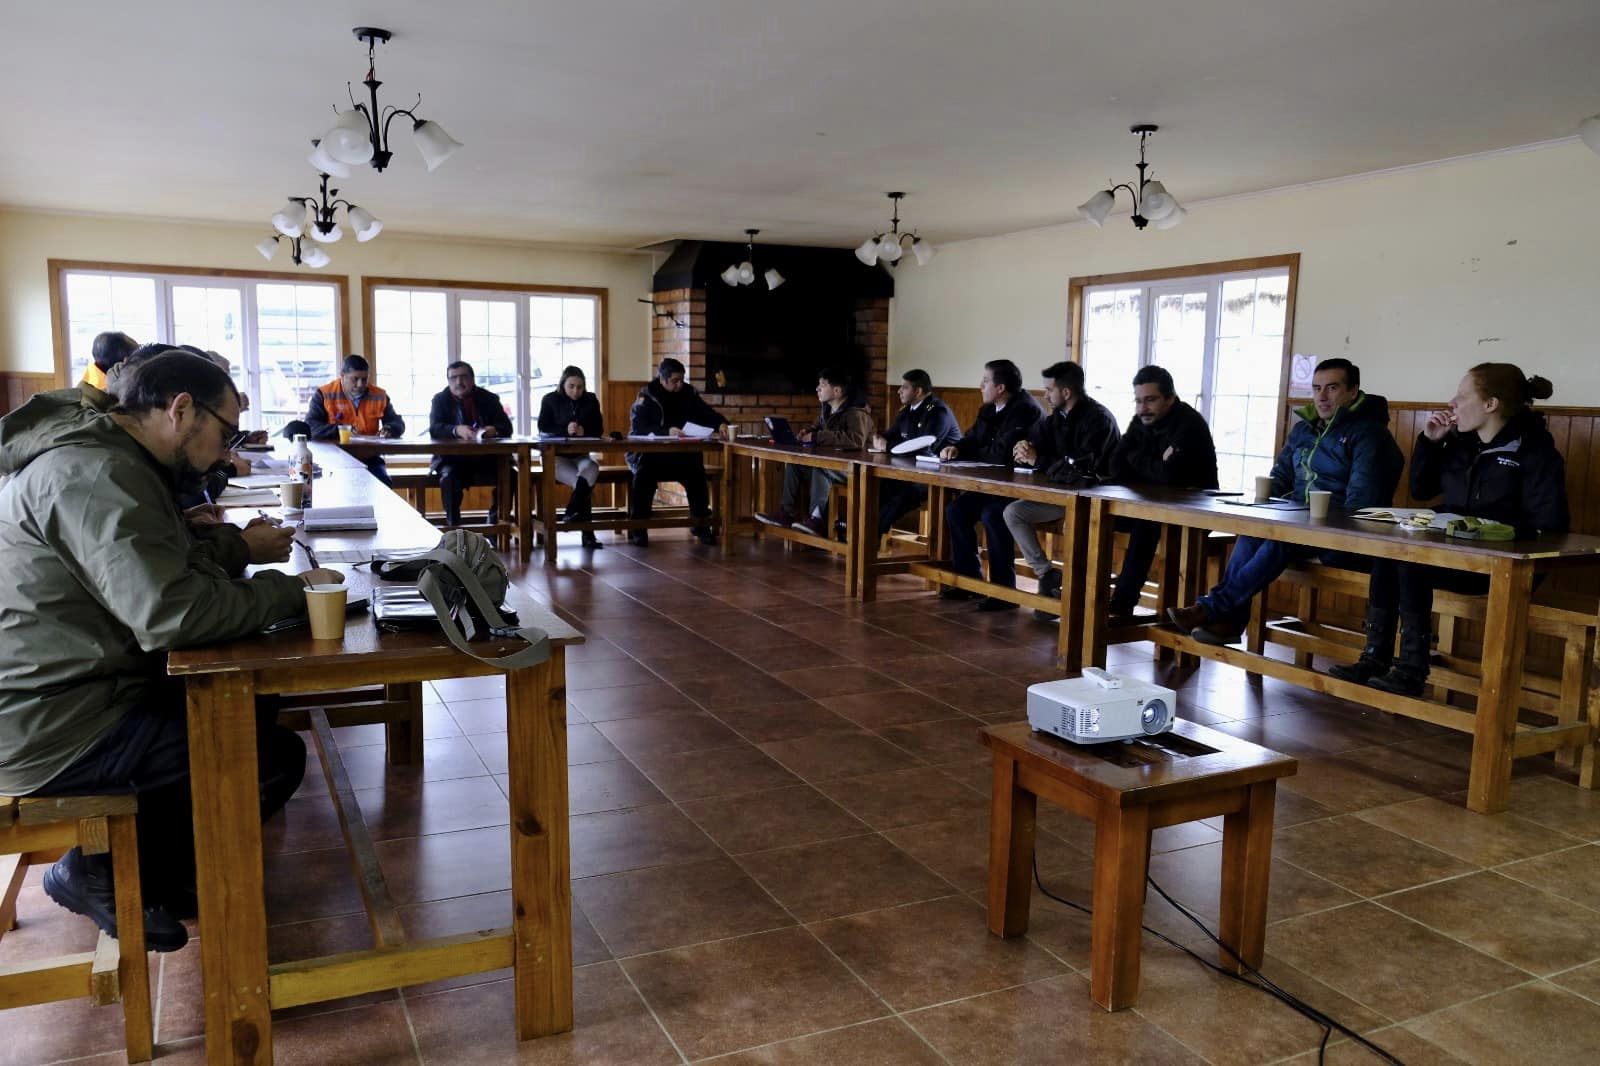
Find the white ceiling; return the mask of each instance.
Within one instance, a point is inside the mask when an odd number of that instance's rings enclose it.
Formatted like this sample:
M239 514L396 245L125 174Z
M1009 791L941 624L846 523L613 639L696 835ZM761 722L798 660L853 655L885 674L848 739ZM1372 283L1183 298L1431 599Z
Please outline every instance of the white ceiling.
M398 231L635 247L675 236L734 240L749 225L776 243L852 245L887 221L886 189L906 189L905 220L937 242L1069 221L1089 191L1133 176L1132 121L1160 122L1149 156L1173 193L1191 201L1566 136L1600 105L1600 3L1595 0L1001 0L591 0L587 1L287 0L251 5L179 0L14 4L5 17L0 75L0 203L29 207L264 223L288 193L310 194L316 176L302 158L366 67L351 26L377 23L397 36L377 54L382 102L407 107L422 92L421 116L435 119L467 146L432 175L425 171L403 118L395 123L395 160L383 175L364 167L341 186Z

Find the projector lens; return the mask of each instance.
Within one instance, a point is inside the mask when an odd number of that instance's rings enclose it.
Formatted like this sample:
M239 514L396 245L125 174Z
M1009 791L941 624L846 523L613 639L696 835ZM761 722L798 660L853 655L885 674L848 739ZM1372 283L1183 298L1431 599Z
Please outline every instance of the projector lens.
M1145 733L1151 735L1159 734L1167 729L1171 722L1171 714L1164 700L1160 699L1152 699L1142 708L1141 717L1141 724Z

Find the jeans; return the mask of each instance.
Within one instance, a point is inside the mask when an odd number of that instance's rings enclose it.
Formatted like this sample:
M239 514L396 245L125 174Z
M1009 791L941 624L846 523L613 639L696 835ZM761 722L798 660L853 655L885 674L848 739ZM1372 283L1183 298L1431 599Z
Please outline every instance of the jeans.
M465 491L469 486L485 484L495 486L490 509L490 522L498 518L498 478L499 464L496 460L470 457L450 457L439 460L436 469L447 524L452 526L461 525L461 509Z
M802 466L794 464L786 464L785 469L782 505L787 512L798 518L805 518L814 513L825 514L832 486L846 483L847 475L842 472ZM806 496L809 505L802 509L801 495Z
M142 888L147 903L159 904L193 888L196 876L185 696L181 684L164 681L152 689L151 698L129 712L84 754L33 795L43 796L134 793L138 800L136 823ZM257 736L261 818L265 820L284 806L302 782L307 748L297 734L276 724L277 700L262 698L257 705Z
M1251 599L1269 585L1292 562L1315 558L1326 564L1359 571L1368 571L1372 564L1368 558L1276 541L1243 536L1236 540L1221 582L1197 601L1212 621L1244 625L1249 619Z
M365 460L365 465L370 473L386 486L392 488L394 484L388 473L386 464L382 456L373 456L372 458Z
M654 495L661 482L676 482L683 486L690 512L693 517L707 517L711 514L709 489L702 458L698 455L674 455L655 453L647 453L639 456L634 472L629 502L630 518L648 519L652 514Z
M887 535L896 521L924 505L928 496L927 486L906 482L884 480L880 482L878 532L880 537Z
M981 577L977 543L976 525L981 522L984 528L988 547L989 581L1005 587L1015 587L1014 559L1015 545L1004 518L1004 511L1010 501L1006 498L975 492L962 492L947 503L945 516L951 548L952 564L956 573L971 577Z
M1004 522L1018 550L1037 576L1042 577L1051 570L1051 562L1042 549L1035 527L1045 523L1060 524L1066 512L1063 507L1042 502L1026 500L1014 500L1005 506L1003 513Z

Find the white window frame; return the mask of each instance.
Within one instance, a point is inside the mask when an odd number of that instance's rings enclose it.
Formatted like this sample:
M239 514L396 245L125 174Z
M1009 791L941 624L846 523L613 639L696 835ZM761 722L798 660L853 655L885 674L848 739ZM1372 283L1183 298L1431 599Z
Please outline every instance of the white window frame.
M446 297L446 361L438 370L442 389L446 366L461 359L460 300L500 301L513 303L516 315L517 413L513 429L520 435L529 435L538 416L531 399L531 297L586 298L594 302L595 380L588 382L589 391L602 395L606 369L607 290L551 286L514 287L497 285L431 284L395 279L364 279L363 308L368 357L372 362L375 379L381 384L383 371L381 359L377 356L374 311L378 291L442 294Z
M330 380L338 375L339 349L343 335L343 315L345 300L345 277L302 276L297 274L218 274L195 270L160 270L123 265L62 263L51 262L60 310L57 324L58 374L66 377L65 385L73 385L70 345L71 311L67 280L73 276L105 276L147 279L155 283L157 336L137 339L142 343L151 342L173 344L186 342L176 336L173 288L189 286L216 289L234 289L240 292L242 372L247 384L243 391L255 398L261 396L258 308L256 287L261 284L318 285L334 289L332 330L337 352L329 369ZM254 407L241 417L241 429L260 429L260 411Z

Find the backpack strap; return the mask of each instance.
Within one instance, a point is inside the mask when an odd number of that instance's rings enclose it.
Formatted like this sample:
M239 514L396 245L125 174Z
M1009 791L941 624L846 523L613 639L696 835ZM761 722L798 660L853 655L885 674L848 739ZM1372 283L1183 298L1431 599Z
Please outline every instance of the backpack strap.
M512 628L489 598L478 579L454 552L444 551L439 554L445 557L435 560L447 567L462 586L475 607L490 624L491 634L498 637L517 637L525 641L529 646L498 657L484 657L471 649L447 602L439 571L430 565L418 578L417 589L434 609L439 623L447 638L457 650L487 665L506 671L530 667L547 661L551 655L548 634L536 627Z

